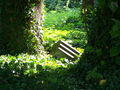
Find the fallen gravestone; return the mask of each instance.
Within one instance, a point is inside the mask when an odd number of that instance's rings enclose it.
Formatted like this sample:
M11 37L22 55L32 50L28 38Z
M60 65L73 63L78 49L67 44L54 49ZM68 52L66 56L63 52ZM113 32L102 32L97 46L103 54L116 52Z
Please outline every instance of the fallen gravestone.
M73 60L77 59L80 54L80 52L75 49L70 45L64 41L63 40L59 40L58 42L54 44L52 48L52 52L51 52L54 57L61 58L66 58L72 60Z

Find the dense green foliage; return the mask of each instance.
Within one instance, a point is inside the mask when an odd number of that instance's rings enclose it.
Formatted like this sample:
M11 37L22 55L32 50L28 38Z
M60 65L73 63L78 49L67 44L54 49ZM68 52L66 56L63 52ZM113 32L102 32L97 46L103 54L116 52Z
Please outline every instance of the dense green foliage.
M82 14L86 14L84 18L85 18L85 22L88 29L87 28L88 36L88 44L85 50L85 52L79 63L77 68L73 69L77 71L73 74L75 74L77 78L78 82L82 88L86 89L95 90L116 90L120 89L120 86L118 85L120 82L120 68L119 70L120 64L120 56L119 58L120 52L120 14L120 2L117 0L111 1L113 0L95 0L94 6L92 6L92 9L89 5L87 8L87 12L86 12Z
M91 16L90 16L92 19L92 21L89 20L89 16L88 19L88 21L92 24L89 24L89 30L90 28L88 35L89 33L89 45L93 47L95 49L99 51L101 51L101 52L98 58L100 59L101 59L101 55L103 60L108 59L112 57L116 56L120 54L119 49L119 47L118 47L120 44L118 40L119 40L120 35L119 31L120 27L119 29L120 21L120 15L119 17L120 12L119 9L120 9L118 4L117 1L118 0L113 1L109 0L106 4L106 0L101 1L103 2L96 1L95 5L97 3L98 3L98 7L97 5L95 10L94 8L94 11L93 11ZM115 48L118 50L117 52L115 49Z
M43 54L39 55L22 54L14 56L8 55L0 55L0 90L120 90L119 82L120 84L120 68L119 70L120 64L120 0L94 0L94 3L95 4L91 4L92 0L85 0L86 5L82 10L75 7L81 7L79 2L82 2L79 0L46 0L45 3L47 12L45 14L45 20L43 30L44 28L44 46L46 50L50 51L53 44L60 39L64 40L69 43L73 46L77 48L81 53L85 52L79 59L72 62L68 60L63 58L59 59L54 58L50 55L43 56ZM39 44L35 33L30 31L35 31L35 32L39 31L38 27L42 23L36 23L37 19L33 20L35 12L33 12L33 7L37 6L40 0L11 0L13 1L5 0L4 1L0 0L0 54L4 54L9 53L11 54L23 52L35 52L39 48L38 43L41 47L41 40ZM40 40L42 35L38 33L37 35L40 36ZM36 17L41 20L43 18Z
M37 5L41 5L42 1L43 0L37 1L39 0L33 1L35 0L15 0L9 1L11 0L6 0L2 1L0 0L0 54L7 54L5 53L12 54L23 53L27 52L31 53L36 52L40 52L41 46L41 35L39 30L42 30L36 25L40 25L37 20L35 15L37 14L37 11L35 11L32 9L39 6ZM39 36L37 35L38 33L39 35ZM40 9L39 7L38 9Z
M78 62L71 62L66 59L57 60L52 58L51 56L46 56L46 57L35 55L21 54L17 56L6 55L2 56L0 56L0 90L49 90L73 90L75 87L75 85L71 85L75 83L75 82L73 78L71 78L71 74L67 71L68 69L66 68L69 68L76 64Z
M92 18L92 22L91 19L90 21L88 16L88 22L89 20L91 23L90 25L89 23L89 28L88 39L89 37L88 43L95 51L95 53L93 54L97 55L96 59L99 61L100 60L102 60L110 62L114 61L115 62L119 65L120 64L115 61L119 61L117 59L119 56L120 52L119 48L120 44L119 40L120 34L120 15L119 17L120 11L120 6L118 0L110 1L112 0L110 0L106 2L106 0L101 1L103 2L97 1L96 1L95 5L96 3L99 4L94 6L96 6L90 17Z

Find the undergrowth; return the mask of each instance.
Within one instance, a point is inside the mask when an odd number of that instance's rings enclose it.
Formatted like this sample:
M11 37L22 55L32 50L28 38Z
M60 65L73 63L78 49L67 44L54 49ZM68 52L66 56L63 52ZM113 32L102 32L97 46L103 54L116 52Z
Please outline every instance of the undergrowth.
M68 74L68 69L77 63L77 61L73 62L68 61L67 59L63 59L57 60L51 57L52 56L46 56L46 57L35 55L21 54L17 56L6 55L0 56L0 90L73 90L74 87L70 84L74 82L74 79L73 81L69 72ZM73 82L69 82L72 80Z

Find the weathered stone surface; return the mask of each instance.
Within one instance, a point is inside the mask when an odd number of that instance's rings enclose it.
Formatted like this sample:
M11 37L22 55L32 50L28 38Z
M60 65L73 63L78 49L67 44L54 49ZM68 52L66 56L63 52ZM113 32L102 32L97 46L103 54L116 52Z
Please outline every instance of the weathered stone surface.
M75 49L70 45L64 41L62 40L61 40L59 41L53 45L52 51L52 55L55 57L60 58L66 58L72 60L77 59L77 56L81 53Z

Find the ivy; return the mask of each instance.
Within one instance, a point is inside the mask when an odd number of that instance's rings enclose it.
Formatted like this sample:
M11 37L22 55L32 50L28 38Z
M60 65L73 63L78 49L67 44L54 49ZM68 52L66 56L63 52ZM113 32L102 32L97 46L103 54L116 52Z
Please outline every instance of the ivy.
M28 52L29 53L33 53L42 52L42 44L41 46L42 40L41 26L42 18L42 4L43 0L11 0L13 1L7 0L3 0L5 1L0 1L0 49L0 54L13 54L24 53ZM36 19L38 13L39 11L39 19L41 19L40 23L37 18ZM37 8L41 10L36 10Z
M118 89L120 88L118 85L120 77L119 73L120 71L118 68L120 67L120 44L120 1L118 0L94 0L94 5L88 5L84 8L83 19L84 17L85 29L87 30L88 38L88 43L83 56L80 61L77 68L78 68L78 75L79 81L81 86L86 87L88 87L84 89L88 89L93 90L91 89L100 90ZM88 0L83 0L86 1Z

